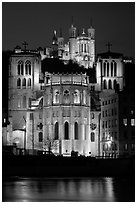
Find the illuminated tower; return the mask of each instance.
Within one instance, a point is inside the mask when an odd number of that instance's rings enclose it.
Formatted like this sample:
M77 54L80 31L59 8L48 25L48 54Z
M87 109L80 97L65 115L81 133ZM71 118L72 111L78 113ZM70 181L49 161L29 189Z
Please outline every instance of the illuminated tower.
M70 29L69 30L69 47L70 59L74 59L76 50L76 45L77 41L76 36L77 35L76 31L76 27L72 26L74 25L72 24Z

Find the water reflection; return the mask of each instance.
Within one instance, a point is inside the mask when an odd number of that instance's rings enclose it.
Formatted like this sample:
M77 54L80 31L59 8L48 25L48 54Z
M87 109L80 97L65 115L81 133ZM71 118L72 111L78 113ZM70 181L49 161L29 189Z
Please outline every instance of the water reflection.
M15 178L7 181L3 181L3 201L18 202L31 202L36 201L34 202L45 201L70 201L74 202L81 201L99 202L128 201L134 201L133 194L131 197L131 192L126 189L129 185L127 179L123 181L119 179L113 178L32 178ZM125 192L130 194L124 201ZM117 190L120 190L119 193ZM119 189L124 188L121 190ZM119 197L120 192L121 194Z

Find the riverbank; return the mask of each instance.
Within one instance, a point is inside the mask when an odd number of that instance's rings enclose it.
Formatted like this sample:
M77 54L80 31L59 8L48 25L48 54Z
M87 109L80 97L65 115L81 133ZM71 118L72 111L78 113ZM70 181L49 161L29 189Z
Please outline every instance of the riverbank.
M33 156L3 156L2 163L2 171L3 177L12 176L18 176L49 177L63 177L61 176L67 177L71 177L73 176L78 177L85 176L83 177L96 176L124 176L131 175L131 176L135 174L135 159L133 158L120 158L114 159L106 158L106 159L86 157L53 157Z

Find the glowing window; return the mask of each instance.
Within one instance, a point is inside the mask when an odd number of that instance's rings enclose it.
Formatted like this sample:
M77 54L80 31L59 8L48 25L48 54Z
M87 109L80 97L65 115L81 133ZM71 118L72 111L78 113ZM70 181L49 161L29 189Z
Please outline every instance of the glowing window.
M123 121L123 125L126 126L127 126L127 118L124 118Z
M83 94L83 103L86 104L86 91L84 89Z
M131 119L131 126L135 126L135 119Z

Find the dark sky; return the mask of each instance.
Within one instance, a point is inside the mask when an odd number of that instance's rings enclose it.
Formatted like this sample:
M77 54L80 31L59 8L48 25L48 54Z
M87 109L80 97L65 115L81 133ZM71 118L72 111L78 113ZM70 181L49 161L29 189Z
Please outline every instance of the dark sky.
M87 29L90 25L90 19L92 18L93 25L96 31L96 49L97 53L103 52L107 49L105 45L109 40L113 45L111 51L123 53L125 56L134 57L135 31L135 12L134 3L122 2L107 3L93 2L51 2L44 2L40 3L34 2L29 3L25 2L24 3L12 2L3 2L2 5L2 44L3 50L14 49L16 45L22 45L22 42L27 41L29 45L28 49L35 49L39 47L39 46L44 47L51 45L53 30L56 29L58 33L61 27L63 35L67 42L68 38L68 30L71 24L73 15L73 21L75 26L82 32L82 28Z

